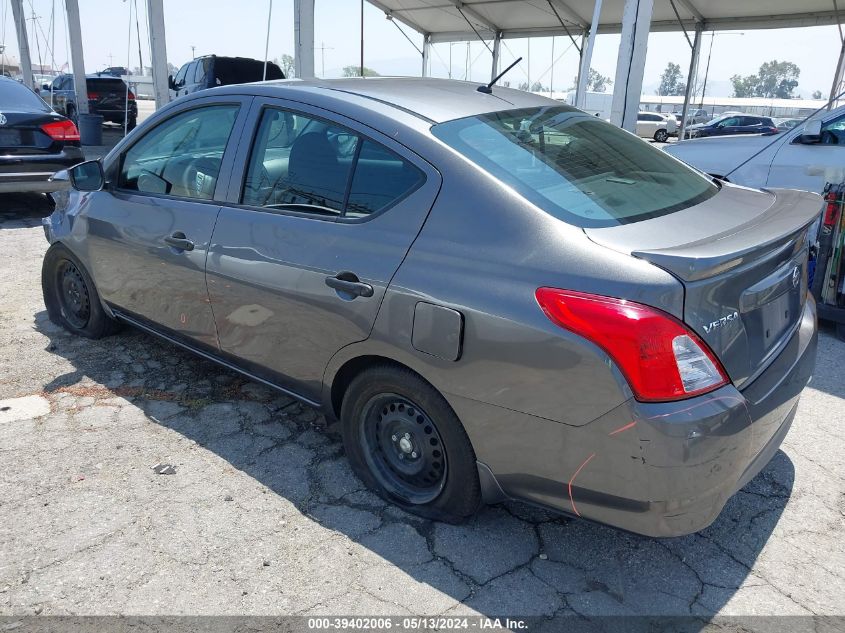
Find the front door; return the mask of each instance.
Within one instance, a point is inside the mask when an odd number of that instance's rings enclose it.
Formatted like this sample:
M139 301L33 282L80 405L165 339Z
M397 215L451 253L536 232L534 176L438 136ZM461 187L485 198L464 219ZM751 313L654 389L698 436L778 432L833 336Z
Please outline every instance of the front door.
M819 143L802 144L799 139L803 125L797 130L785 133L795 135L793 139L782 145L775 156L771 165L767 184L773 187L796 188L821 193L825 182L841 182L845 177L845 114L823 122Z
M107 168L109 183L106 189L91 195L87 217L89 223L87 245L94 279L102 298L122 312L213 348L217 347L213 316L208 301L204 270L209 244L220 206L214 199L221 177L228 174L234 150L226 149L229 139L245 119L248 102L236 97L229 101L196 107L176 113L141 136Z
M351 121L300 105L296 111L282 107L276 100L256 101L253 114L256 130L248 123L241 142L236 163L244 166L242 178L233 175L229 192L230 203L222 208L211 242L207 266L208 287L222 351L262 377L277 382L305 396L317 399L327 362L341 347L368 338L386 288L423 224L440 186L439 174L424 161L395 142Z

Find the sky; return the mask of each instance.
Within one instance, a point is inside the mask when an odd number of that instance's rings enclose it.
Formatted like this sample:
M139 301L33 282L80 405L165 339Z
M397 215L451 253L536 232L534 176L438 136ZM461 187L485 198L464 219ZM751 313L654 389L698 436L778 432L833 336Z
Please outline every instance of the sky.
M730 76L750 74L757 71L761 63L775 59L791 61L800 67L801 73L795 94L808 98L815 89L828 95L840 47L838 29L834 26L717 33L712 50L707 95L726 96L731 94ZM168 60L178 67L192 58L192 49L197 56L212 53L264 59L269 0L164 0ZM135 2L140 9L141 57L149 65L145 12L146 0L79 0L87 72L111 66L138 66L138 44L134 19ZM360 5L358 0L316 0L315 23L315 64L317 76L339 76L344 66L358 63L360 54ZM508 78L514 86L529 79L558 90L569 89L577 72L578 54L567 36L503 41L502 68L521 55L524 59ZM365 2L364 23L365 65L384 75L420 75L421 56L393 22L386 20L384 14ZM40 18L29 22L32 60L38 62L38 49L31 29L36 28L43 62L49 64L52 56L59 67L68 60L62 0L24 0L25 11ZM450 76L460 79L482 80L489 77L491 68L490 54L481 42L433 45L430 74L439 77ZM689 66L689 48L682 33L652 33L649 39L643 93L654 94L661 73L669 61L679 64L685 76ZM293 0L273 0L269 45L269 59L293 52ZM600 73L614 78L620 36L598 34L591 64ZM6 44L8 53L17 57L17 44L11 16L10 0L0 0L0 45ZM704 34L700 78L704 73L711 36ZM421 49L423 37L403 26L413 43ZM52 54L51 15L56 15L55 50Z

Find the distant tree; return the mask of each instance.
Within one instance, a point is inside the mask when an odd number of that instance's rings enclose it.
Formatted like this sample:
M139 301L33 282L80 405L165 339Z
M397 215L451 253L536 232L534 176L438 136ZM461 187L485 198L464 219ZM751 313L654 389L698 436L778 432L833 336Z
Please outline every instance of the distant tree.
M542 85L540 81L536 81L532 84L531 88L531 92L543 92L548 90L548 88Z
M590 68L587 81L587 90L595 92L606 92L609 86L613 84L613 81L607 76L603 75L594 69Z
M342 70L344 77L357 77L361 76L361 65L347 65ZM368 67L364 66L363 71L363 77L375 77L380 76L378 72Z
M292 55L287 54L283 54L280 59L274 59L274 62L280 67L286 78L291 78L295 76L295 61Z
M815 90L812 94L812 99L821 99L823 98L823 94L821 90Z
M792 62L774 60L762 64L757 74L743 77L735 74L731 79L733 85L735 97L793 98L793 90L797 87L800 68Z
M518 87L519 90L527 91L529 90L529 86L528 82L521 82Z
M660 78L660 83L658 88L656 94L662 96L676 96L684 93L686 88L685 84L680 81L682 75L680 66L672 62L668 62L666 68L663 72Z
M173 75L175 76L178 73L179 67L170 62L167 63L168 73Z

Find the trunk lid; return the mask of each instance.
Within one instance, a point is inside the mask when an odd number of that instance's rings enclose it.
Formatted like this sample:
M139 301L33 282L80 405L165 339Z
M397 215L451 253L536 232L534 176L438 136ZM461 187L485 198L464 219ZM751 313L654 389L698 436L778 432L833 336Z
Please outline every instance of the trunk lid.
M666 270L679 279L685 288L683 319L716 353L735 385L740 387L758 375L777 354L799 324L807 293L808 228L821 214L822 202L818 195L794 190L756 190L724 184L720 192L703 203L663 217L609 228L585 229L586 234L596 243L645 260Z
M4 111L3 114L6 121L0 128L0 155L24 155L47 154L53 150L54 140L41 129L41 125L63 119L60 115L53 113L27 112L16 112Z

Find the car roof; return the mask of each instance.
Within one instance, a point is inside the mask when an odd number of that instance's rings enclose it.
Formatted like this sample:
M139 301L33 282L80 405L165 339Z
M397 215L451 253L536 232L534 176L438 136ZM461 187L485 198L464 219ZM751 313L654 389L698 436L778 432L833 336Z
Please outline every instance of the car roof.
M299 97L318 96L342 102L351 94L374 103L386 104L434 123L457 119L475 115L514 109L556 106L567 107L563 103L524 91L494 86L490 95L476 90L481 83L443 79L405 77L401 78L373 77L367 78L318 79L310 80L281 80L220 87L208 92L245 93L294 98Z

